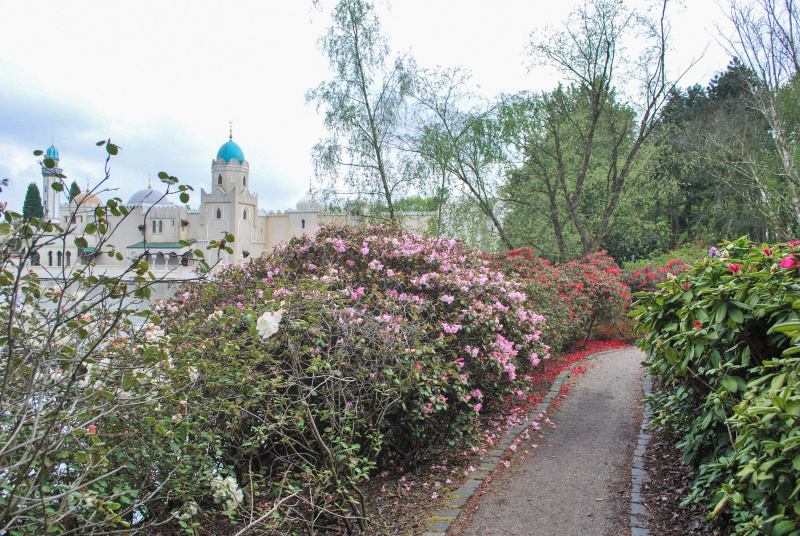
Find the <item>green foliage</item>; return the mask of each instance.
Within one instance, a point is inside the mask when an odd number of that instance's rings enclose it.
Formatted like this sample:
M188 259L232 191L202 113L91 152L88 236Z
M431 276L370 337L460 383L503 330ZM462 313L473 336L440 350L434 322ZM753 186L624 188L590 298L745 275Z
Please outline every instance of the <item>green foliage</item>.
M202 371L187 394L180 429L166 418L161 421L174 442L196 448L188 475L204 473L203 467L226 467L235 474L242 489L257 489L253 502L271 507L289 498L305 497L304 502L283 506L281 516L267 520L272 530L302 522L314 528L337 517L351 524L363 522L366 498L360 492L360 482L378 467L397 472L416 462L426 448L439 444L469 441L478 413L508 396L526 392L522 376L549 353L540 340L542 319L527 306L519 283L490 268L481 254L453 240L407 235L392 227L348 228L322 228L314 238L301 237L243 267L228 267L211 283L186 286L176 300L159 305L170 347ZM179 509L203 496L203 487L189 477L171 497Z
M44 214L43 204L40 192L38 187L35 183L31 183L28 187L24 201L23 206L22 216L24 220L29 220L33 218L42 218Z
M642 338L639 345L646 351L649 373L657 377L666 394L657 396L654 423L679 439L687 461L698 473L687 501L695 501L714 509L712 516L726 511L741 534L799 534L800 513L797 509L800 471L800 386L798 382L797 337L800 284L795 256L799 256L797 242L759 247L743 238L720 247L690 270L660 285L658 291L638 294L634 312Z
M69 193L69 200L71 201L81 193L81 189L75 181L73 181L70 186Z

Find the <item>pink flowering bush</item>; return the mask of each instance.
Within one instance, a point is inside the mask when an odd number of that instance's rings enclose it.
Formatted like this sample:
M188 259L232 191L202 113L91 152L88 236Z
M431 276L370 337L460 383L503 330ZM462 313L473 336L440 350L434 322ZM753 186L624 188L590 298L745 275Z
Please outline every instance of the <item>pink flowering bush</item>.
M406 234L393 227L348 228L320 228L315 237L301 237L244 267L229 267L217 273L215 282L184 287L175 300L161 306L162 324L181 355L202 371L188 395L186 422L204 422L203 427L175 432L175 441L191 443L211 458L205 464L229 469L241 488L265 490L251 501L270 506L294 493L313 498L280 519L337 516L349 523L362 523L366 501L359 484L376 469L407 470L427 447L470 439L479 414L505 397L528 391L523 376L550 354L540 337L546 320L528 307L523 284L491 268L480 253L455 240ZM175 502L195 500L195 491L189 482L172 496ZM200 502L200 509L213 506Z

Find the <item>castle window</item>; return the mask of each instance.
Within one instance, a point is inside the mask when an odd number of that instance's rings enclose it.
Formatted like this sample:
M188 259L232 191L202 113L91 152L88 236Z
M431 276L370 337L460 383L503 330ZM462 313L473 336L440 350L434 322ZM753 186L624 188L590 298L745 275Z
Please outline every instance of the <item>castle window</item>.
M220 185L222 184L222 178L221 174L219 174L217 180L217 184Z
M156 233L156 227L157 225L156 220L153 220L152 223L152 233Z
M60 267L62 266L63 255L61 251L60 251L58 252L57 253L57 266Z
M217 219L221 219L222 217L222 213L220 208L218 208L216 212L216 217Z
M72 252L68 251L66 253L66 259L65 266L70 266L71 264L71 253Z
M50 251L48 253L48 266L53 266L53 253L54 252Z
M246 176L243 176L243 186L246 186L247 185L246 180Z
M304 219L302 219L301 222L301 228L304 229L305 229L305 223L306 223Z
M248 220L248 212L247 208L244 208L243 213L243 217L242 215L243 220Z
M161 233L163 232L163 221L161 220L159 220L158 225L158 232Z

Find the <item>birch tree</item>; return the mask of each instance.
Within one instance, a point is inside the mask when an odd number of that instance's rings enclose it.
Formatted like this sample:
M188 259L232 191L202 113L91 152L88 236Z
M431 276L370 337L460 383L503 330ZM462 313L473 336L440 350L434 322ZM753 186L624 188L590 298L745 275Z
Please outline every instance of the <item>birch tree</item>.
M332 12L332 24L319 42L321 50L327 55L334 73L334 79L321 84L307 93L306 100L325 110L325 125L331 135L314 146L313 155L317 174L335 182L340 177L359 194L387 205L390 218L396 220L394 201L404 183L395 161L395 137L411 82L408 58L398 57L392 60L387 40L380 34L380 24L372 2L365 0L339 0Z

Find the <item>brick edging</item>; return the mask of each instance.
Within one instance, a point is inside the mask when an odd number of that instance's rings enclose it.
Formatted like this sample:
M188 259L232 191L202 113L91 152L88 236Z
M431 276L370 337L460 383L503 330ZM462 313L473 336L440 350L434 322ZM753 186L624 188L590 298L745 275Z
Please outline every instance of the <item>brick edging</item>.
M485 480L498 466L502 457L514 441L526 430L535 423L540 415L548 411L553 402L557 400L565 378L570 375L575 367L601 356L621 350L616 349L593 353L582 360L574 363L568 368L558 374L542 402L538 403L527 417L524 423L508 429L501 437L494 449L490 450L477 469L471 474L463 485L452 494L448 509L440 510L433 516L433 520L428 529L422 536L445 536L451 525L461 512L463 508Z
M645 500L642 494L642 486L646 477L644 466L644 458L647 444L651 436L650 420L652 413L651 403L645 403L643 407L643 416L636 449L634 452L631 470L631 509L630 524L631 536L652 536L648 526L651 515L645 504ZM644 397L652 395L652 382L653 378L645 373L642 380L642 389Z

